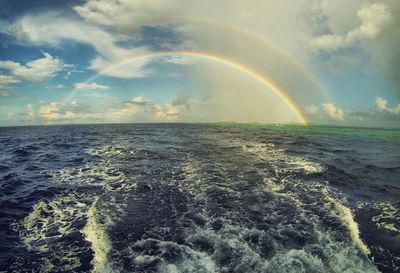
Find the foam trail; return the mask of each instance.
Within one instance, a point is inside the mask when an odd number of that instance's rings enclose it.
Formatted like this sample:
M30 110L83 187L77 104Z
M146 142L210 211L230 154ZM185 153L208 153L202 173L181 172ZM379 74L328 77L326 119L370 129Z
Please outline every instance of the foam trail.
M113 272L112 268L108 262L107 255L111 248L111 243L106 231L106 226L110 223L110 219L106 219L106 223L101 223L98 221L99 213L96 207L97 202L99 198L98 197L90 208L87 213L87 223L81 232L83 233L87 241L91 243L94 256L92 262L93 268L93 272L102 272L106 273L109 272Z
M342 204L337 200L328 195L327 189L322 190L326 200L326 201L334 206L334 211L333 209L332 213L337 215L341 220L342 222L347 228L350 234L350 236L353 241L358 248L363 254L368 255L370 254L370 250L368 248L362 240L360 236L360 232L358 226L358 225L354 220L351 210Z

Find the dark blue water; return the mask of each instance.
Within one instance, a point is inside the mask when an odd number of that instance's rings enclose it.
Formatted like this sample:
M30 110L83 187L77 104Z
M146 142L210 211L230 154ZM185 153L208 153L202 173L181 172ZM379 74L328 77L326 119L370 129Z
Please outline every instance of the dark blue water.
M165 124L96 125L0 128L0 272L286 272L400 272L400 139L398 131L316 127Z

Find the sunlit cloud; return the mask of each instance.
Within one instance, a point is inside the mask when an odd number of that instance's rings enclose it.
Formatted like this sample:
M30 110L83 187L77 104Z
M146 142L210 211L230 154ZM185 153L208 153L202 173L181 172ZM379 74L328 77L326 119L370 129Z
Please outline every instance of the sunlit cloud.
M59 111L61 108L61 103L56 101L55 101L45 105L41 106L38 111L38 113L43 119L47 120L60 119L62 115Z
M343 121L344 119L343 114L343 110L339 108L338 108L332 103L325 103L321 105L323 111L327 116L333 120L338 121Z
M161 106L163 105L156 104L155 107L156 111L155 112L155 119L160 121L165 120L169 121L177 119L180 113L180 111L178 107L171 105Z
M38 82L46 80L55 76L63 67L63 63L61 59L55 58L49 54L44 52L44 57L42 58L27 62L25 65L21 65L20 63L12 61L0 61L0 68L9 70L12 76L18 77L32 82Z
M361 24L356 28L347 32L347 33L342 35L334 33L330 34L327 34L316 37L311 40L311 43L318 48L326 50L336 50L342 47L349 46L354 44L363 40L375 39L392 18L390 8L387 4L381 3L371 3L366 5L365 5L357 12L357 16Z
M106 90L110 89L110 86L98 84L93 82L94 83L79 82L74 84L74 88L80 90Z
M398 104L394 107L388 107L388 101L380 97L376 97L375 100L375 104L378 111L382 113L387 113L400 116L400 103Z
M319 106L311 105L305 107L306 112L310 115L316 115L321 113L323 115L331 120L336 121L340 121L338 122L344 121L344 111L332 103L324 103Z

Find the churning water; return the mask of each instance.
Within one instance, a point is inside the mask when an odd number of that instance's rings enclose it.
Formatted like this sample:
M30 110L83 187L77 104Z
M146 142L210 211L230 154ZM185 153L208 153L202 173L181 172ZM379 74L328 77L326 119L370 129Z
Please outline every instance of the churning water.
M157 124L128 124L124 125L96 125L0 128L0 272L7 272L297 272L361 272L400 272L400 131L320 127L235 125Z

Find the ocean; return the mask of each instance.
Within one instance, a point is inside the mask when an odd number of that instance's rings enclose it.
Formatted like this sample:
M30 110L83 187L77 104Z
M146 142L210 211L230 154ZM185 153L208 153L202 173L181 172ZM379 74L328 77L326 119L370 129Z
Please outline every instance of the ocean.
M255 272L360 273L377 272L392 273L400 271L400 130L316 126L239 124L108 124L104 125L82 125L11 127L0 127L0 272Z

